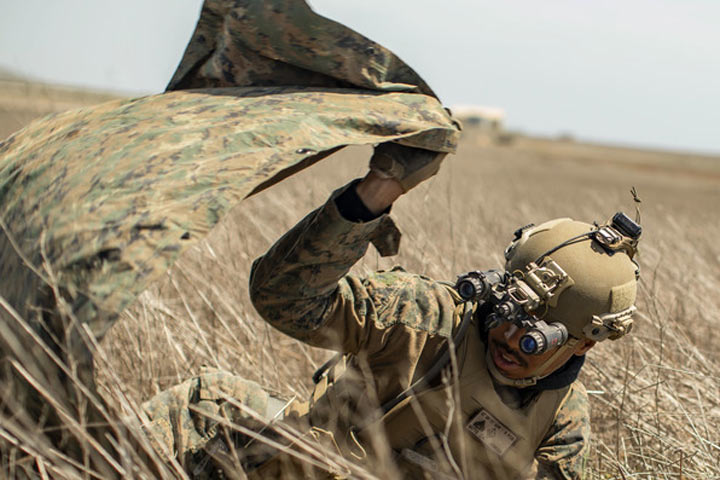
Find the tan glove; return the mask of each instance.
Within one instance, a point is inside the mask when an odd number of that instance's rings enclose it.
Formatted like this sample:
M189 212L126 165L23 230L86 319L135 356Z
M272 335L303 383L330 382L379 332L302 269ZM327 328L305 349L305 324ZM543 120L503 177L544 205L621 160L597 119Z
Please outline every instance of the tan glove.
M446 153L405 146L392 142L386 142L376 146L369 165L370 169L385 178L393 178L399 182L404 192L408 191L418 184L436 174Z

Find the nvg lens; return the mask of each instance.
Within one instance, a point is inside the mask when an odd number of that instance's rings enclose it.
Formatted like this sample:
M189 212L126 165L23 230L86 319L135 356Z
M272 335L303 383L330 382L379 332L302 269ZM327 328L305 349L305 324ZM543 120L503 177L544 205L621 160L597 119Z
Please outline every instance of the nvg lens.
M520 340L520 348L524 353L529 354L533 354L536 350L538 346L536 340L532 336L528 335L523 335Z
M476 293L476 289L472 282L468 281L464 281L459 283L457 288L458 292L462 298L466 300L474 297Z

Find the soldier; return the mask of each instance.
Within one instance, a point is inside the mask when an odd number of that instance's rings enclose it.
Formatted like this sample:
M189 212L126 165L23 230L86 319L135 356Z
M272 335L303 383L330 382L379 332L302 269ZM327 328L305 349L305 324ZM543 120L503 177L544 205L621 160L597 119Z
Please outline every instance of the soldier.
M315 374L316 389L307 405L294 405L278 415L305 427L330 432L339 451L410 478L581 478L590 432L587 392L577 378L586 353L597 341L619 338L631 330L638 270L634 257L641 228L621 213L602 226L561 219L519 229L506 252L506 271L468 272L453 285L406 272L399 267L361 279L347 272L364 254L370 242L380 245L394 235L388 209L398 197L436 172L444 155L390 143L376 146L367 175L334 192L327 203L304 218L253 264L249 291L256 309L272 326L310 345L336 350L342 354ZM259 460L241 451L243 466L259 478L291 475L286 456ZM256 398L260 389L238 378L223 376L196 380L199 386L217 381L242 385L240 402ZM276 418L266 398L256 410ZM163 417L148 406L150 418Z

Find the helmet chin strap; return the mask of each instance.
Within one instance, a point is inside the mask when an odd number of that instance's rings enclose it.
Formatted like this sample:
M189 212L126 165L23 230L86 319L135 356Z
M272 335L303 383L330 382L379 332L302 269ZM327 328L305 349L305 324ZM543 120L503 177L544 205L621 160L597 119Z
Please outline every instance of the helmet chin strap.
M563 355L566 350L573 350L580 340L571 336L567 342L559 347L555 353L533 371L530 376L518 379L513 379L506 376L498 369L490 353L490 347L486 351L486 363L489 371L495 380L499 383L503 385L519 388L529 387L536 384L538 380L542 379L552 372L541 375L550 365Z

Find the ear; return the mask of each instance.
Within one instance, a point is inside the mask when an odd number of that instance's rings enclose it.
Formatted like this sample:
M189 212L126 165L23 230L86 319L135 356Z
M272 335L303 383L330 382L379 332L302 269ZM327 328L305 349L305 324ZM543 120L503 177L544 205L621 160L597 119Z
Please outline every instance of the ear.
M573 353L578 356L582 356L596 344L596 341L587 339L584 339L577 344Z

